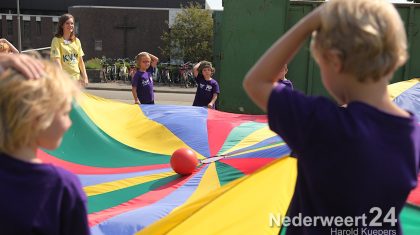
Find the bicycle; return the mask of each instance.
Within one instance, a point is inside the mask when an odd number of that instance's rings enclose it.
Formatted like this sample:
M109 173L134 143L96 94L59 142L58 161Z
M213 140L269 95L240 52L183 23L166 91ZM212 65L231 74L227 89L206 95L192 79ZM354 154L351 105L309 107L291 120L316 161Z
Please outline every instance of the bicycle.
M170 72L169 65L168 63L162 63L159 65L158 72L159 76L158 77L158 82L163 84L166 85L171 86L171 85L173 82L171 78Z

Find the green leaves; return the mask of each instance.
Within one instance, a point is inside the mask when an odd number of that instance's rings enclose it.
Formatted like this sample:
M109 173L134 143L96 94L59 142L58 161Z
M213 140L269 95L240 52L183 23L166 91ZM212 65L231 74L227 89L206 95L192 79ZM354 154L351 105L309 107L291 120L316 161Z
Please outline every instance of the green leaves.
M189 3L187 7L182 6L182 10L177 15L172 26L168 31L164 32L161 38L164 42L164 47L160 48L164 56L168 58L179 58L185 61L190 61L195 62L203 60L211 61L213 41L213 19L210 11L204 9L197 3Z

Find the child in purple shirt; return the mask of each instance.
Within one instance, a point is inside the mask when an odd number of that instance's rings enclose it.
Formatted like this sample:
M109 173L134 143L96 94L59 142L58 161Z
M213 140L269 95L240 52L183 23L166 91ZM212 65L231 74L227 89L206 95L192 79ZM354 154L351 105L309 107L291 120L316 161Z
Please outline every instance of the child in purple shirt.
M411 112L399 108L390 99L387 90L388 83L396 69L405 63L407 56L407 40L402 21L394 6L386 1L378 0L330 0L305 17L276 42L247 74L244 83L244 88L252 100L261 108L268 111L269 127L283 138L297 156L298 164L298 174L293 198L288 211L289 221L300 217L306 223L285 223L287 234L401 234L399 215L411 190L416 186L419 169L420 147L420 131L418 122ZM287 63L312 34L311 49L313 56L320 67L323 84L338 104L324 97L308 97L299 92L288 89L282 84L275 85L280 68L275 65ZM321 223L329 218L335 218L331 223Z
M193 74L197 83L197 89L193 104L193 106L208 107L206 108L215 109L216 107L216 101L220 92L219 86L216 80L211 77L214 72L214 68L213 68L211 63L207 61L202 61L198 63L193 67Z
M153 78L152 75L154 69L157 65L158 59L157 57L149 53L145 52L140 52L136 57L137 65L139 69L134 75L132 79L132 92L135 104L138 104L140 101L140 104L154 104Z
M78 89L75 83L67 75L54 65L49 62L42 62L45 71L43 76L29 81L20 73L12 69L8 69L0 74L0 193L0 230L2 234L42 234L46 235L61 234L89 234L86 203L86 196L77 177L64 169L48 164L43 164L36 156L37 148L54 149L60 145L63 135L71 125L69 114L71 107L71 102Z

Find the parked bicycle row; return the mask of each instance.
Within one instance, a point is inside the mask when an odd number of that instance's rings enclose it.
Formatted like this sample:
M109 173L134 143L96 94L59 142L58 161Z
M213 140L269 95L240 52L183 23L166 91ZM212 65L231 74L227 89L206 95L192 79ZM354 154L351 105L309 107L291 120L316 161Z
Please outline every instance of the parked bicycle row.
M154 82L158 84L170 86L191 87L197 87L193 74L193 69L194 63L190 62L185 63L181 64L176 64L165 62L157 64L159 65L154 69L152 74ZM137 70L137 68L134 61L127 58L123 59L115 59L103 58L101 61L102 68L100 77L103 82L121 81L126 82L130 82L132 78Z
M176 65L168 63L162 63L157 66L157 71L153 75L156 82L159 83L170 86L174 86L178 85L182 87L196 87L197 85L193 75L193 63L188 62L180 65Z

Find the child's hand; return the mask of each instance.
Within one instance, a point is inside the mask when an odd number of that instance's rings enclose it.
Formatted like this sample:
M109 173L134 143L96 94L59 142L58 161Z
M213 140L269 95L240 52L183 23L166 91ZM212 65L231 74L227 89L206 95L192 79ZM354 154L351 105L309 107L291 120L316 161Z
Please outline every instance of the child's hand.
M31 57L27 55L19 54L1 54L0 57L0 68L2 67L6 69L7 68L11 67L15 69L24 75L26 78L31 79L37 79L41 77L44 72L44 65L38 60Z
M213 108L214 104L212 103L210 103L206 106L209 108Z
M134 104L139 104L139 101L137 100L135 100Z

